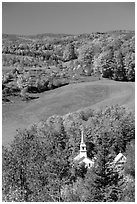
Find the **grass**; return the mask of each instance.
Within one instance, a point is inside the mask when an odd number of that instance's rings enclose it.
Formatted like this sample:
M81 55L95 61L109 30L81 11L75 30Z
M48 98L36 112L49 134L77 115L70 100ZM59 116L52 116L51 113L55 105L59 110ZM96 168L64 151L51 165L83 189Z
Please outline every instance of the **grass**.
M134 111L135 107L135 84L131 82L117 82L103 79L99 81L78 83L76 84L72 84L53 90L46 92L40 94L40 98L27 103L18 101L12 104L3 104L3 143L4 145L11 141L16 133L16 129L20 128L24 128L28 126L28 125L32 123L37 122L41 119L46 118L50 116L55 114L62 115L90 106L94 109L105 108L106 106L118 104L127 106L129 108Z

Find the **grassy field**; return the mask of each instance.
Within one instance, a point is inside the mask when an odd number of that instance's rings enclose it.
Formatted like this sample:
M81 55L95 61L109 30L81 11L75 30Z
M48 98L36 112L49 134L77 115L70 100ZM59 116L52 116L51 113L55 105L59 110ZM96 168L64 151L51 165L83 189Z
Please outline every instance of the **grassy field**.
M11 104L3 104L3 123L2 127L3 135L3 145L7 145L13 138L16 133L16 129L20 128L24 128L28 126L32 123L38 122L41 119L46 118L52 115L56 114L63 115L69 112L72 112L82 108L90 106L94 109L104 108L107 106L117 104L124 105L133 111L135 110L135 83L129 82L117 82L103 79L99 81L79 83L75 84L71 84L57 89L42 93L40 96L40 98L29 102L18 102Z

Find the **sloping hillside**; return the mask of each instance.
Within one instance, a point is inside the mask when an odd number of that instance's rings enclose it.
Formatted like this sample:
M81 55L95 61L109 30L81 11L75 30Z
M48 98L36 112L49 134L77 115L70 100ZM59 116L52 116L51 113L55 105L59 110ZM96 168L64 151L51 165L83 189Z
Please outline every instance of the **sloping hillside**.
M75 84L71 84L64 87L43 93L40 98L31 102L27 103L22 103L18 102L12 105L8 104L3 105L3 146L11 141L16 133L16 129L24 128L30 125L31 123L38 122L40 119L48 117L55 114L63 115L69 112L76 111L76 110L90 106L94 109L103 108L110 105L118 104L127 106L130 109L134 111L135 107L135 84L131 82L117 82L103 79L103 80L92 82L88 82Z

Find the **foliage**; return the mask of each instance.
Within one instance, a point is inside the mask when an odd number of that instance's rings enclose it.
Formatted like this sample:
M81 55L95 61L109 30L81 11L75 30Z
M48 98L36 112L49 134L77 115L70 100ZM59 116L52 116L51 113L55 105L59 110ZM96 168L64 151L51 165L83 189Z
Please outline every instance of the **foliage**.
M126 54L124 58L124 62L125 70L126 77L128 81L135 81L135 53L133 52L130 52L126 53Z
M85 190L83 183L84 185L84 180L82 178L78 178L77 181L63 187L62 190L62 197L65 202L84 202L85 200L86 188Z
M59 35L59 39L54 36L50 35L47 39L48 33L45 37L37 36L30 36L30 39L26 35L22 38L15 35L3 35L2 50L2 62L4 67L6 66L10 67L14 71L3 76L3 86L10 83L10 81L19 81L16 76L20 75L19 69L26 67L31 70L32 67L41 69L41 67L45 67L45 74L44 78L37 79L37 74L35 74L35 86L30 80L26 81L27 80L22 81L21 84L27 86L27 83L29 83L28 90L30 92L40 92L45 91L56 88L69 83L68 79L75 81L80 79L81 75L89 76L94 75L99 75L99 79L102 77L111 79L119 81L135 81L135 39L134 32L130 31L115 31L117 32L95 33L79 35L72 36L72 35L65 36ZM69 62L68 66L63 67L64 61L65 63ZM25 73L26 72L22 72L23 78L26 79ZM49 69L54 66L55 68L55 72ZM35 38L41 38L37 41L34 41Z
M69 165L66 152L64 139L64 134L60 133L60 136L55 133L50 132L45 135L45 140L40 140L36 135L37 130L33 126L29 131L19 132L11 146L10 150L4 148L3 151L3 194L4 200L9 201L25 201L43 201L42 198L45 201L60 201L60 188L64 178L66 178L69 173ZM18 195L14 196L16 191Z
M110 138L109 140L109 144L113 151L117 154L121 151L124 152L126 148L127 143L133 139L135 138L135 125L134 127L135 122L134 115L124 107L116 105L116 106L107 107L104 111L97 111L94 115L93 117L89 118L86 124L85 125L85 131L89 142L91 142L96 145L95 146L93 150L94 151L96 152L96 146L97 142L104 133L108 134Z
M107 201L134 201L134 166L133 168L134 159L133 155L134 151L134 146L132 141L135 137L135 132L134 115L123 107L117 106L108 107L104 110L94 111L87 109L68 114L64 116L53 116L44 121L41 121L37 124L32 126L26 130L18 132L10 146L10 148L3 147L2 156L3 173L2 177L3 181L3 201L43 202L51 202L69 201L73 202L77 201L82 202L86 201L91 202L100 201L98 202ZM84 128L85 142L87 144L88 156L95 159L94 167L88 170L84 165L73 165L73 159L79 151L79 147L81 134L81 128ZM124 172L120 174L110 165L114 158L121 151L127 156L127 161ZM129 175L133 178L129 180ZM127 174L128 178L126 179Z
M135 180L134 179L130 179L129 177L128 182L126 182L124 189L123 187L123 192L120 199L121 202L135 202Z
M78 60L84 64L89 65L93 64L92 63L93 55L93 47L92 46L94 45L90 44L87 44L83 45L81 48L80 46Z
M125 183L123 190L123 192L121 196L121 201L124 202L135 202L135 140L132 140L127 144L125 153L126 157L126 162L124 166Z
M126 150L126 152L125 153L127 157L124 169L125 170L125 174L131 175L134 179L135 177L135 141L133 140L127 145Z
M126 79L124 66L122 53L120 51L116 51L114 52L115 62L115 67L113 75L113 79L121 81L127 80Z
M76 59L77 57L75 53L74 46L73 44L68 44L65 49L64 53L63 54L63 59L64 61L68 61Z
M86 201L95 202L114 202L118 201L121 193L121 185L122 177L119 176L118 172L113 169L110 165L110 164L113 160L114 159L110 153L109 140L109 138L107 134L103 134L99 141L98 146L98 152L96 156L96 159L94 167L89 171L85 180L85 185L89 192L87 196Z
M102 52L98 55L94 57L94 71L97 72L101 72L103 73L103 77L108 78L112 78L113 74L113 72L115 65L113 57L113 53L112 49L108 49L107 51Z

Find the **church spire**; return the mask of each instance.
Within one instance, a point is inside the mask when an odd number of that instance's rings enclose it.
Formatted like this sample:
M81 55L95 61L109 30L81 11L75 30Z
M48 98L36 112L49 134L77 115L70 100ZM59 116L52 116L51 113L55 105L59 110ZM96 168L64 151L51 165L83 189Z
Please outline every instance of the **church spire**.
M81 132L81 144L84 144L84 138L83 129Z
M84 134L82 129L81 134L81 138L80 151L80 155L83 157L87 157L87 155L86 144L84 142Z

